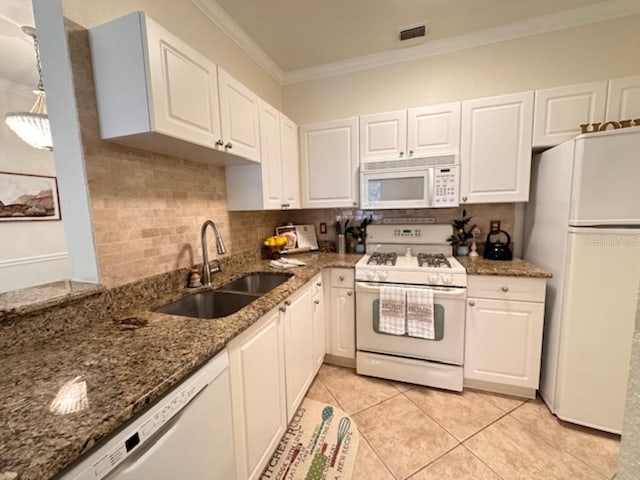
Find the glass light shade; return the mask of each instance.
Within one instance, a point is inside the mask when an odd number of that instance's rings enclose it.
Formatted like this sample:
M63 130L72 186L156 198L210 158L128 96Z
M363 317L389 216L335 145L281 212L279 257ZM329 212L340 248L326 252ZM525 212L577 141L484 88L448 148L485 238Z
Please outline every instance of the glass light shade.
M52 141L48 116L46 110L45 93L42 89L34 91L37 97L32 109L28 112L11 112L6 115L5 122L10 129L22 140L35 148L41 149L52 150Z

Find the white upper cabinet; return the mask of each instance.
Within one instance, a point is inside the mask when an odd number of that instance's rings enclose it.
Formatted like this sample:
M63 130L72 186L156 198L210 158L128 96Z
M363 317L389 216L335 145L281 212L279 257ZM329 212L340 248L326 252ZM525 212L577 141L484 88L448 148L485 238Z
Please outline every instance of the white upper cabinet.
M399 110L397 111L387 112L361 116L359 120L360 132L360 161L364 162L386 160L402 158L407 152L407 110Z
M452 103L360 116L360 162L365 162L389 160L398 160L409 157L420 157L453 154L459 153L461 103Z
M221 137L216 65L188 45L140 12L135 12L94 28L89 31L101 138L142 149L216 163L225 163L224 157L215 153L216 143Z
M535 94L535 105L533 147L550 147L561 143L572 138L581 133L580 125L604 121L605 115L605 107L607 92L607 81L596 82L539 90Z
M621 78L609 80L605 121L615 121L640 119L640 76Z
M294 208L300 208L301 204L300 199L300 181L298 127L294 122L281 113L280 114L281 161L282 178L281 176L282 188L282 202L281 207L285 209Z
M301 187L303 208L317 208L350 207L357 206L358 202L358 117L352 117L346 119L320 123L304 125L300 127Z
M461 105L460 101L451 103L432 106L413 108L408 110L407 138L408 152L409 156L419 157L456 154L460 153L460 137Z
M229 152L257 162L260 161L259 97L245 86L218 66L219 78L219 93L223 148Z
M533 92L526 92L495 97L471 100L462 103L461 163L461 203L528 202L531 158L531 146L533 115Z
M272 106L259 99L259 115L261 163L252 165L228 166L225 170L227 181L227 197L228 207L230 211L300 208L298 133L297 125Z

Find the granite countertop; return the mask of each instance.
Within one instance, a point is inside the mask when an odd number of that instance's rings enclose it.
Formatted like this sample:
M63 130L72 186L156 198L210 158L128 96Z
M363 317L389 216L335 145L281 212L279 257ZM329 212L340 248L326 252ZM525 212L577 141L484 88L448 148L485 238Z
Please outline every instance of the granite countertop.
M0 434L0 479L15 472L19 480L52 478L129 420L168 392L225 347L227 343L288 297L326 267L353 267L361 256L319 253L296 256L308 265L287 270L293 277L238 312L222 319L206 320L154 313L151 309L191 293L193 289L181 289L127 311L127 315L115 316L103 315L104 319L74 329L61 329L54 335L24 340L24 331L14 325L4 326L0 360L0 416L2 423ZM250 272L275 270L264 260L237 265L213 276L214 288ZM73 404L79 411L67 414L56 413L56 396L66 391L76 398ZM61 290L72 299L77 299L76 295L89 295L96 290L70 285ZM3 313L29 310L20 300L3 304ZM134 306L136 298L124 300Z
M508 276L520 277L543 278L551 278L552 274L522 259L516 258L510 261L487 260L481 257L473 257L465 256L456 258L465 268L468 275L485 275Z

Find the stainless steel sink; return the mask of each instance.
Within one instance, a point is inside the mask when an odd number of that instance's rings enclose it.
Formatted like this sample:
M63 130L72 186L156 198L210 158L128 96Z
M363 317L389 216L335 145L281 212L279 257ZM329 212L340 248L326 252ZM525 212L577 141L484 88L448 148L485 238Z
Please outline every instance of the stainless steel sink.
M221 318L232 314L238 311L260 297L259 295L235 292L211 291L205 291L182 298L154 310L156 312L182 316L193 317L205 319L212 319Z
M258 272L248 274L229 283L217 289L216 291L223 292L239 292L256 295L262 295L272 290L289 279L294 274L288 273L280 273Z

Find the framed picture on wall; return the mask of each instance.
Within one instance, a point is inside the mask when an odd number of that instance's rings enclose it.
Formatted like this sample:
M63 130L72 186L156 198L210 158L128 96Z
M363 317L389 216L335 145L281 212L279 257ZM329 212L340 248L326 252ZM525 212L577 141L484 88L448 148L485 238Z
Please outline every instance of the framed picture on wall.
M0 172L0 222L13 221L61 220L61 216L56 177Z

